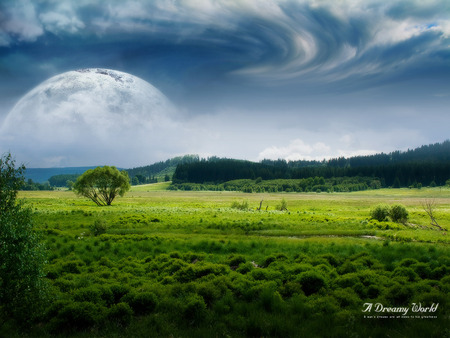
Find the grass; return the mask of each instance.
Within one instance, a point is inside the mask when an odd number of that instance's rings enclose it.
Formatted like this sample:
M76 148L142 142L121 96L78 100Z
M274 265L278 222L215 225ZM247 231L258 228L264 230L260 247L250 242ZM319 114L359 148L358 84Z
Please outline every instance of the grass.
M372 195L368 192L321 194L314 193L306 194L285 193L281 194L250 194L234 192L180 192L163 190L166 183L135 187L125 197L116 199L111 207L99 208L87 199L77 197L71 191L31 192L21 192L20 196L35 210L38 228L56 228L64 232L73 233L85 229L98 218L103 219L114 233L122 231L152 234L162 232L220 234L224 235L228 234L295 236L333 235L340 236L354 236L369 235L394 240L398 239L416 241L450 243L446 231L439 231L431 225L428 217L422 207L424 199L434 198L436 203L435 214L440 225L447 230L450 226L450 189L391 189L375 190ZM407 225L390 222L378 222L370 219L370 208L382 202L388 204L400 203L406 206L410 215ZM277 211L276 207L283 198L287 204L288 211ZM231 208L236 204L248 204L249 210ZM263 200L261 211L256 210Z
M199 337L206 336L337 336L387 336L397 337L418 336L442 337L446 335L450 286L450 253L447 231L440 231L429 225L430 220L421 206L424 200L432 198L436 201L436 219L443 228L450 228L450 189L388 189L348 193L278 193L250 194L234 192L205 192L167 191L167 183L133 187L125 197L116 199L110 207L101 207L68 191L20 192L20 197L34 212L34 222L48 249L47 281L53 302L24 330L19 323L7 320L0 327L0 336L123 336L144 337L149 335L160 336ZM430 305L440 303L436 319L366 320L361 309L365 302L379 302L389 306L409 306L414 302ZM410 215L408 224L374 221L369 218L370 208L380 203L405 205ZM108 227L105 234L96 236L89 230L99 220ZM283 198L287 204L287 211L275 210ZM248 208L232 208L242 204Z

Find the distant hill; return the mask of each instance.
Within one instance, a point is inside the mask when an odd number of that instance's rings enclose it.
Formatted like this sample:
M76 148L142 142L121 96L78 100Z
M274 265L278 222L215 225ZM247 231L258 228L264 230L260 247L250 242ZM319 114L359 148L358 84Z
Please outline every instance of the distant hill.
M171 178L178 164L198 162L200 157L197 155L184 155L159 162L146 166L138 167L130 169L117 168L120 170L126 170L128 173L131 179L138 177L140 184L147 183L153 183L157 180L162 181L167 174ZM87 170L96 168L96 166L88 166L84 167L73 167L51 168L27 168L25 172L25 178L26 180L30 179L37 183L43 183L48 182L50 178L58 178L58 176L75 175L79 175L83 173ZM60 186L58 184L54 186Z
M190 183L203 184L218 184L232 180L245 179L255 180L259 177L263 180L286 179L301 179L319 177L327 178L346 177L372 177L378 179L382 187L404 187L421 185L425 186L434 185L442 186L450 177L450 140L440 143L433 144L406 151L395 151L388 154L383 153L369 156L344 157L321 161L298 161L288 162L284 160L264 160L258 163L249 161L230 159L211 158L191 163L178 164L173 177L174 184Z
M41 183L47 182L52 176L60 175L77 174L83 174L86 170L95 168L95 166L90 166L88 167L73 167L51 168L26 168L25 175L26 180L30 179L34 182Z
M174 173L176 168L178 164L194 163L200 160L198 155L185 155L181 156L172 158L165 161L158 162L147 166L138 167L130 169L126 169L130 177L130 179L138 184L152 183L156 181L163 181L167 174L171 179Z

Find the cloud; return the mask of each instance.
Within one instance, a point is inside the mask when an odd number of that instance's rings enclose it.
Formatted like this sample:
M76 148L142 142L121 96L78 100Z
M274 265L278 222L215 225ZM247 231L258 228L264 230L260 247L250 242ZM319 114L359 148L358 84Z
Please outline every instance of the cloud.
M322 142L318 142L313 144L306 144L303 140L299 139L295 139L290 142L287 146L272 146L265 149L259 153L258 158L259 160L268 159L283 159L291 161L296 160L321 160L326 157L330 157L331 148Z
M64 11L60 12L49 12L43 13L39 16L44 26L46 31L51 32L57 35L62 32L75 33L79 31L85 27L84 23L79 20L72 12L68 11Z
M44 33L42 26L37 17L35 6L31 1L23 0L19 0L17 1L7 1L0 5L0 32L1 40L3 45L9 45L12 41L16 40L19 42L33 42Z
M365 76L393 71L405 61L406 55L418 48L425 54L448 49L448 29L450 20L443 9L449 7L447 0L414 1L412 5L409 1L398 0L387 3L381 0L357 1L352 0L334 1L303 0L299 1L279 0L214 1L210 0L201 1L187 0L176 2L158 1L150 2L134 0L111 2L106 6L96 2L84 1L75 2L67 1L50 2L44 1L41 6L22 0L14 5L6 6L7 20L0 38L0 42L4 45L13 41L32 42L38 37L49 32L57 35L63 33L105 37L111 38L115 35L142 34L151 40L163 39L165 43L181 48L178 58L189 57L189 51L195 48L206 66L215 62L228 63L230 67L224 67L222 76L231 75L260 82L264 80L320 83ZM396 46L405 52L380 62L380 56L390 52ZM423 62L423 58L410 58L410 69Z

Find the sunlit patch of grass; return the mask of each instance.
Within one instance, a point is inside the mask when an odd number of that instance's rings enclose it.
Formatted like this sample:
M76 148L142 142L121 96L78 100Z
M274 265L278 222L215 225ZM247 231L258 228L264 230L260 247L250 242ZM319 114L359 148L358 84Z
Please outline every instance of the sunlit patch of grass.
M167 190L171 183L170 181L166 182L162 182L149 184L132 186L130 191L133 192L139 191L143 192L158 191L162 191Z
M20 196L34 210L36 226L42 229L52 229L73 234L84 231L98 219L102 219L111 230L115 232L137 230L141 233L205 233L253 235L267 233L276 233L285 235L320 234L326 235L371 233L376 232L377 236L394 239L434 242L450 242L444 232L436 231L436 227L430 226L430 220L422 208L423 196L432 196L436 202L435 218L443 228L450 229L449 189L386 189L351 193L311 194L282 193L272 194L248 194L233 192L195 192L157 191L133 191L122 198L117 198L110 207L98 207L87 199L78 197L71 191L21 192ZM379 222L370 220L370 209L379 202L404 204L410 213L410 219L406 225L389 222ZM248 210L238 210L230 207L236 200L248 202ZM277 211L276 207L283 198L286 202L287 211ZM260 204L262 208L258 211Z

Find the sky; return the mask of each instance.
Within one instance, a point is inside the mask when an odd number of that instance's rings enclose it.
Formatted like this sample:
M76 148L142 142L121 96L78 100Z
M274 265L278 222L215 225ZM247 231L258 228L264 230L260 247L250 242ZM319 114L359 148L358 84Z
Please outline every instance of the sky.
M90 0L60 1L3 0L0 4L0 124L23 96L47 79L62 73L83 68L106 68L131 74L146 81L163 93L177 109L171 129L160 133L150 146L140 147L138 139L130 137L127 156L113 155L96 164L93 156L83 157L83 151L77 151L77 156L60 162L51 161L39 152L68 153L79 145L60 142L58 138L45 149L38 142L28 142L26 137L13 139L0 136L0 154L9 151L29 167L98 165L107 164L128 167L145 165L184 154L237 158L258 161L263 159L312 160L409 149L450 139L450 1L443 0L266 0L94 1ZM102 153L107 145L92 146L91 151ZM20 143L20 152L13 154Z

